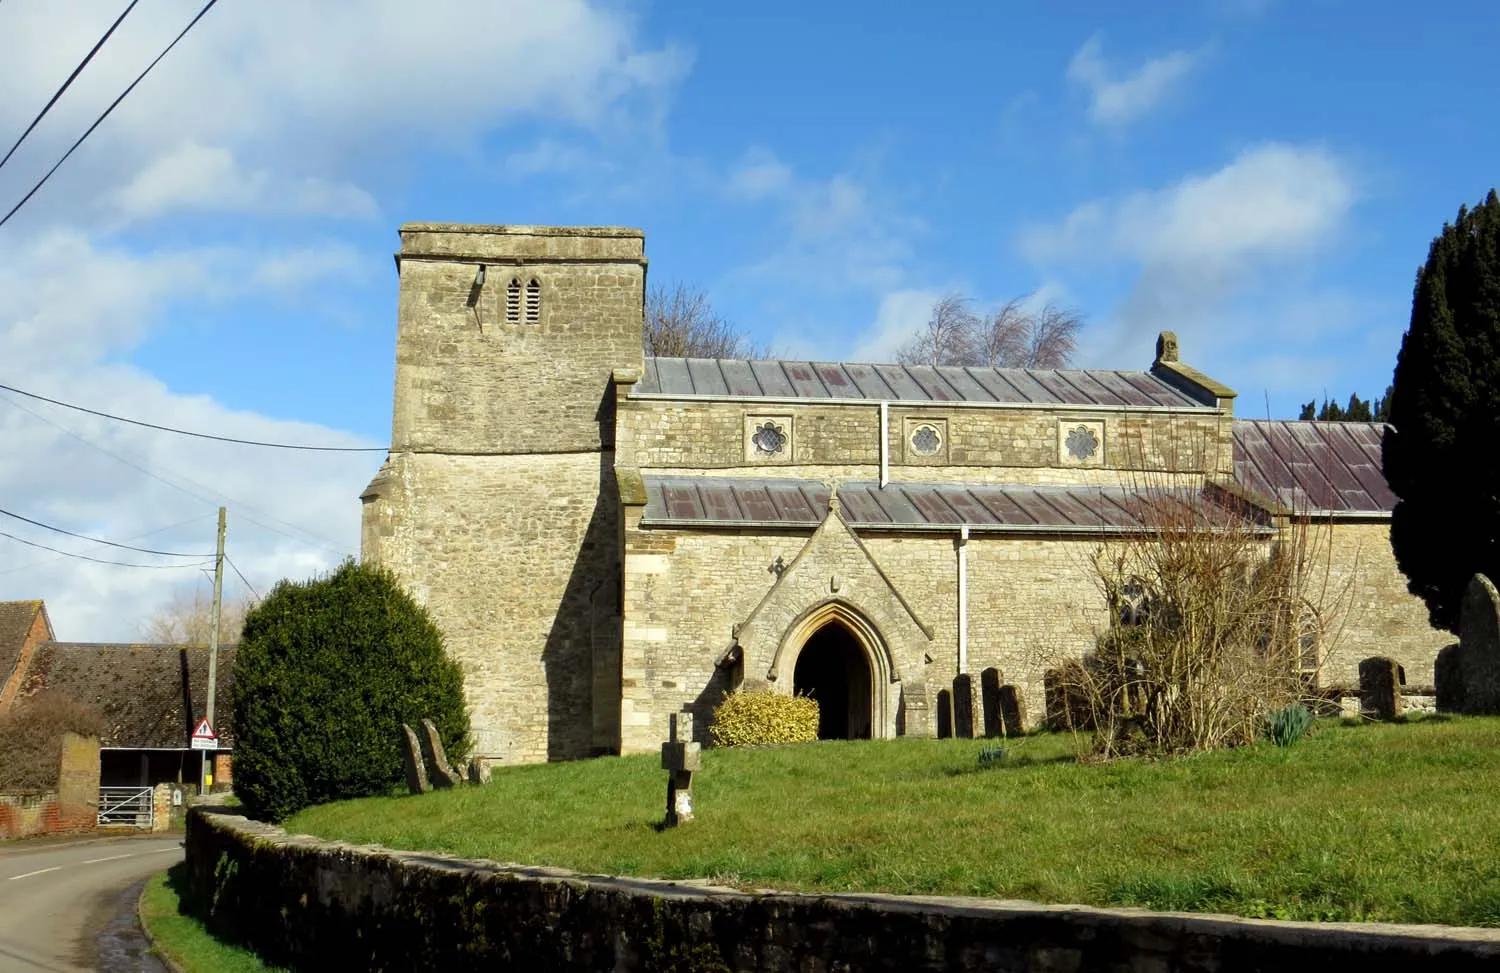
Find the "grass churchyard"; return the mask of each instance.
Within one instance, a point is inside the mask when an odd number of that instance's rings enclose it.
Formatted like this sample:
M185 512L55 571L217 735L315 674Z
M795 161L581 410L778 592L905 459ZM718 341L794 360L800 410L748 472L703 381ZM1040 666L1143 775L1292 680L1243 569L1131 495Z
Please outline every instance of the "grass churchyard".
M707 879L747 888L969 895L1322 921L1382 921L1500 927L1500 718L1428 717L1407 722L1354 726L1324 720L1302 743L1283 749L1269 744L1158 761L1076 762L1070 736L1042 734L1011 742L1003 760L978 760L989 741L912 739L816 743L769 749L705 751L694 784L695 821L661 832L665 778L655 755L496 769L491 784L415 796L363 799L309 808L286 822L287 830L355 842L599 873Z

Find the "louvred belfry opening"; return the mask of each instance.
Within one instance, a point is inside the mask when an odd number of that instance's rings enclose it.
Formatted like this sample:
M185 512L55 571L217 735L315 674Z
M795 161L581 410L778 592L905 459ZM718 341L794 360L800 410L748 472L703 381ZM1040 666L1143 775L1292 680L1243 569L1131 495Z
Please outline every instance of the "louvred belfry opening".
M506 316L507 322L516 323L520 321L521 295L522 287L519 279L512 278L507 287Z
M525 299L525 318L527 322L536 322L540 320L541 298L541 286L537 278L532 278L526 286Z

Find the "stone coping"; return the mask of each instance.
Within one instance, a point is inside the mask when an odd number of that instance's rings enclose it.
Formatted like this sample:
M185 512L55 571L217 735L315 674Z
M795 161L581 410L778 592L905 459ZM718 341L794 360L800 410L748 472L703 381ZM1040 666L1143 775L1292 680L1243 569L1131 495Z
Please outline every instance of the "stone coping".
M552 901L558 894L593 903L599 924L616 924L615 941L625 934L620 903L648 898L660 909L682 911L685 935L733 943L734 969L774 969L764 958L773 940L782 951L801 934L836 952L841 948L840 929L859 930L857 939L850 933L848 949L879 952L910 940L914 931L933 937L977 937L962 948L966 956L1037 955L1078 943L1080 970L1123 959L1155 970L1252 969L1276 957L1358 961L1363 970L1409 968L1409 964L1443 963L1445 968L1485 968L1500 961L1500 930L1415 924L1289 922L1214 915L950 896L912 896L876 893L813 893L722 887L706 879L672 880L584 874L567 869L465 859L439 853L398 851L375 845L356 845L297 834L217 809L198 807L190 811L189 868L214 870L213 862L194 863L194 832L200 827L205 854L228 839L254 858L281 852L304 863L293 870L312 879L317 888L284 890L289 898L311 894L327 903L329 881L304 868L309 855L322 868L386 874L416 869L435 884L454 879L495 889L523 886L542 889L530 902ZM959 969L1023 969L1005 962ZM855 961L850 969L903 967ZM735 935L768 940L740 945ZM872 938L891 938L891 944L873 944ZM507 907L518 908L513 894Z

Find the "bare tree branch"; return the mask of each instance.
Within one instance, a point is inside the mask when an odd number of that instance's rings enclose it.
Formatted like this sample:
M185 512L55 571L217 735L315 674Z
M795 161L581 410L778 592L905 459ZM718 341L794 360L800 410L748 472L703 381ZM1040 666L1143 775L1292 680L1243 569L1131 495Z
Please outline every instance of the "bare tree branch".
M646 294L643 343L645 354L652 357L732 358L758 358L765 352L715 311L704 293L678 282L668 286L652 286Z
M1049 369L1066 367L1075 353L1083 319L1075 312L1049 303L1037 311L1027 309L1024 298L1013 299L992 312L981 316L971 311L969 298L952 292L934 303L928 322L898 349L894 358L903 364L978 366Z
M171 602L154 613L143 625L143 635L147 642L165 644L208 645L212 629L212 600L196 590L190 596L185 592L178 592ZM224 598L221 608L220 643L234 643L238 641L243 627L245 615L255 602L247 596L236 599Z
M895 353L898 363L932 365L969 364L975 355L974 336L978 319L970 309L968 298L956 293L949 293L934 303L928 322Z

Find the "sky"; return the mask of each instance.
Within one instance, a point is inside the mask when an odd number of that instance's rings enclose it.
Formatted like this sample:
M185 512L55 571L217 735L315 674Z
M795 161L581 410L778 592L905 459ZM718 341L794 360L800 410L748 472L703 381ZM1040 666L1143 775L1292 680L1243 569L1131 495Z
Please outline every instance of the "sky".
M1362 0L1189 0L1148 3L855 2L716 4L679 0L222 0L0 233L0 384L114 414L221 435L281 442L377 447L389 442L395 330L397 227L405 221L625 225L645 230L651 282L700 288L735 326L782 357L886 360L943 293L964 293L981 309L1018 297L1074 308L1085 320L1076 365L1147 368L1159 330L1177 331L1184 360L1239 391L1238 415L1294 417L1301 401L1383 393L1408 319L1413 276L1441 225L1500 181L1495 71L1470 43L1493 22L1489 3ZM266 592L279 578L305 579L358 552L359 499L383 454L287 452L185 439L0 392L0 509L88 536L170 553L211 554L217 506L228 507L228 598ZM60 639L131 640L171 601L208 593L206 562L100 546L0 515L6 535L130 567L60 556L0 535L0 598L43 598ZM0 212L10 209L198 10L201 0L144 0L0 174ZM0 1L0 147L12 142L124 7L126 0Z

